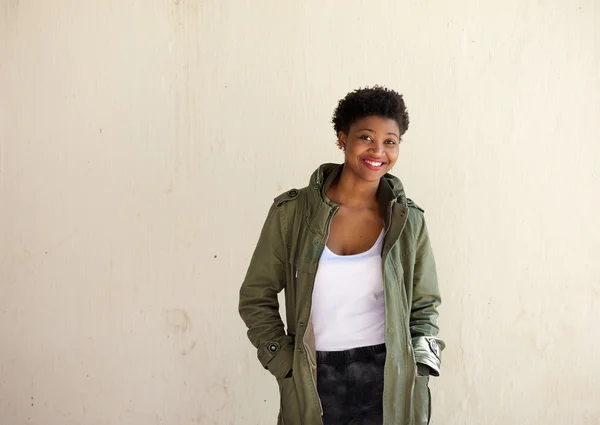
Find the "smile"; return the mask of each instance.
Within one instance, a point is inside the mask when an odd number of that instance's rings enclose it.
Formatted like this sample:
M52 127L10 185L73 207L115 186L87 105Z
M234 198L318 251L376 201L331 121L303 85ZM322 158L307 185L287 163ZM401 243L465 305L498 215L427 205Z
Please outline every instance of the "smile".
M374 159L362 159L362 160L369 169L374 170L379 170L382 166L386 164L385 162L373 160Z

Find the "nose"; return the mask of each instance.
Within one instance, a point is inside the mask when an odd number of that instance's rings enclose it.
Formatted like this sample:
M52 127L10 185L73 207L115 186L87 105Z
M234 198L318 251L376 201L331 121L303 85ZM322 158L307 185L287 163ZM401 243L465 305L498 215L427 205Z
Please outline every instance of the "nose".
M377 142L372 145L371 149L373 153L379 154L383 155L385 152L384 142Z

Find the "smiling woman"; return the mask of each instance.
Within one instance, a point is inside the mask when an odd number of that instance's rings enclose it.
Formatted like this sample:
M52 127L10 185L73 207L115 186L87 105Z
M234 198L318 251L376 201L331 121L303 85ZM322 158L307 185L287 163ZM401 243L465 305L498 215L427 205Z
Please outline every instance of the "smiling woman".
M248 336L257 349L259 361L278 379L281 397L279 423L289 425L314 424L334 425L353 423L376 425L388 424L423 425L430 421L429 375L439 376L440 356L445 344L438 338L437 309L440 302L435 265L422 209L406 197L401 181L388 173L398 160L400 139L408 128L409 120L402 95L386 88L376 86L353 91L340 101L334 113L333 122L338 145L344 152L344 164L324 164L313 173L309 186L299 190L294 189L277 197L269 213L240 291L240 313L248 328ZM278 308L277 293L285 289L288 332L284 328Z

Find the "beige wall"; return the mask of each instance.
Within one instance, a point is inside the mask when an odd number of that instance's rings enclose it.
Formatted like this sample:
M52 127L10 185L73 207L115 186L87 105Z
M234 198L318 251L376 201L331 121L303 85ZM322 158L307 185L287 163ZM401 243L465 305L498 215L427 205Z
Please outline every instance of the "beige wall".
M275 383L260 367L236 312L238 289L270 200L284 189L304 185L318 163L341 160L328 120L337 100L358 85L385 84L404 92L412 120L397 168L412 198L425 207L439 264L444 303L441 313L442 336L448 341L443 377L433 382L435 425L600 424L600 314L600 173L600 5L597 0L415 1L392 1L0 0L0 425L230 425L274 423L278 404Z

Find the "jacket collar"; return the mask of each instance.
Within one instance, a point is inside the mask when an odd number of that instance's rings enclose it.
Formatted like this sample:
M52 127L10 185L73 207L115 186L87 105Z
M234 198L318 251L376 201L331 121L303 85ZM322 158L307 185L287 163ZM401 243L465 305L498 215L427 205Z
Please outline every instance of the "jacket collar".
M341 172L343 164L326 163L322 165L314 171L310 179L309 190L309 210L308 225L314 232L322 236L327 232L325 225L330 214L340 207L327 196L327 190L331 184ZM406 218L407 212L407 202L404 189L400 180L396 177L390 174L386 174L381 178L377 193L377 195L380 205L386 233L389 233L391 226L393 222L399 222L394 218L398 212L399 218ZM397 237L403 228L405 220L399 220L403 222L400 228L393 231L390 237Z

